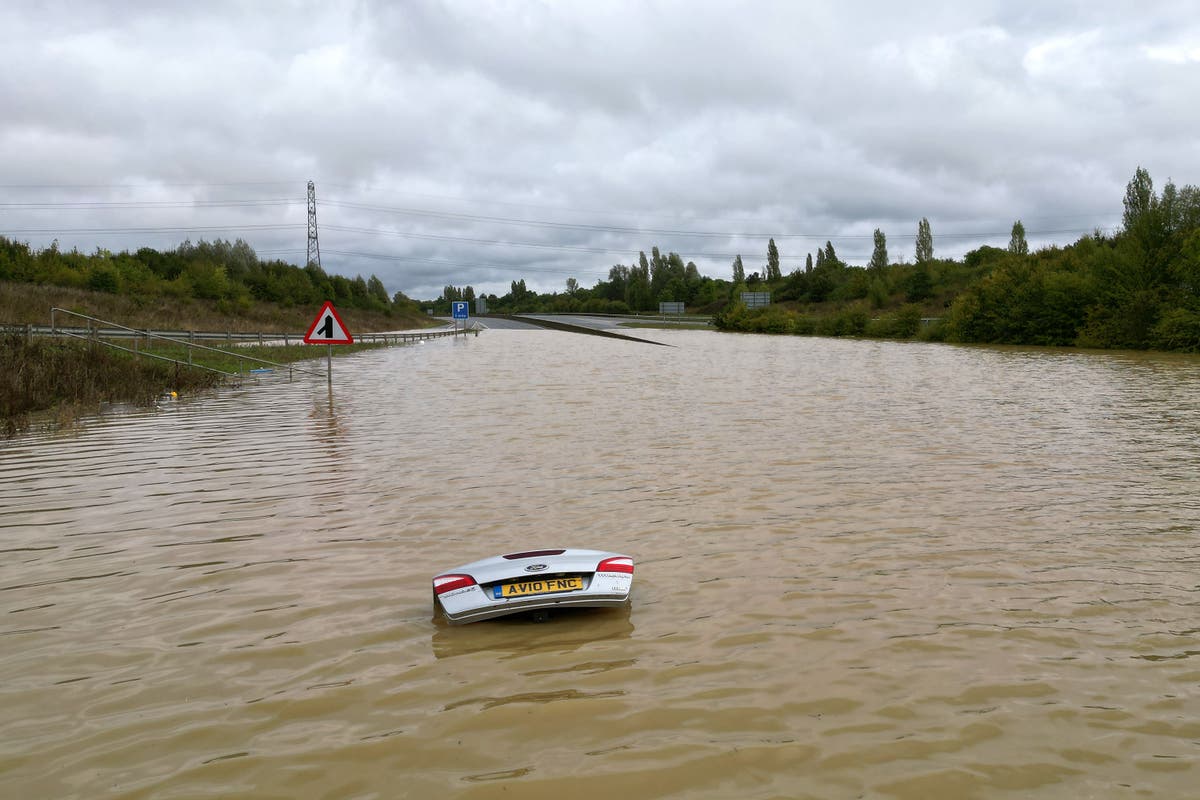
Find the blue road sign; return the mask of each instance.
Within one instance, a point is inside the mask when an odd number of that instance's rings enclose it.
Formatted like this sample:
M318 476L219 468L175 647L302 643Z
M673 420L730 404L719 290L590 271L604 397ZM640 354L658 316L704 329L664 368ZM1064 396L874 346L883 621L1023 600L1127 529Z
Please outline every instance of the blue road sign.
M454 301L452 304L452 315L454 320L464 320L469 318L469 303L465 301Z

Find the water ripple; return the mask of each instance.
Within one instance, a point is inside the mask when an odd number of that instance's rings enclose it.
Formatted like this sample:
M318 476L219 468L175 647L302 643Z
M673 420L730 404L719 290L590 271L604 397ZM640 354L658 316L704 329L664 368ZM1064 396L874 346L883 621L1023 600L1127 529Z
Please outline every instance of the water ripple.
M88 421L80 430L0 443L0 795L18 797L445 796L934 797L1188 796L1200 780L1196 550L1200 508L1200 358L651 331L673 350L545 332L491 331L475 339L359 354L339 363L332 397L323 379L278 380ZM628 551L639 563L632 608L453 627L432 618L429 576L487 554L554 544Z

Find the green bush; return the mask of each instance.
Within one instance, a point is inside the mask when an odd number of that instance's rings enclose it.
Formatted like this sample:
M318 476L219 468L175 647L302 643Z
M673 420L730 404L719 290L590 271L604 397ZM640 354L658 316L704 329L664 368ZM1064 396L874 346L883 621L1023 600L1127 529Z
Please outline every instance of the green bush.
M778 306L771 306L764 309L756 310L749 319L750 330L762 333L785 334L792 333L794 329L793 315Z
M856 305L841 310L830 316L819 319L816 325L816 334L838 337L843 336L860 336L865 334L870 318L864 309Z
M1175 308L1164 313L1152 331L1151 342L1155 348L1188 352L1200 352L1200 313L1186 308Z
M87 288L108 293L118 293L120 284L116 271L107 265L99 264L91 269L87 282Z
M801 315L797 315L793 321L793 333L797 335L811 335L815 334L817 326L815 320L809 316Z
M720 330L740 331L745 330L744 326L748 311L744 303L737 301L728 304L713 317L713 325Z
M904 339L913 338L918 332L921 326L922 310L916 305L906 305L894 312L869 321L865 331L865 335L879 338L897 338Z

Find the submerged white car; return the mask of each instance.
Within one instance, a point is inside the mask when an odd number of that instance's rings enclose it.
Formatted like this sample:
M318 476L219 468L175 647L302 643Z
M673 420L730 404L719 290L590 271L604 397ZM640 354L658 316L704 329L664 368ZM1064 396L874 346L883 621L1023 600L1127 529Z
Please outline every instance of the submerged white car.
M500 555L461 566L432 578L435 609L439 608L448 621L455 624L468 623L523 612L545 613L548 609L590 607L618 607L628 603L634 571L633 558L617 553L583 549L544 549Z

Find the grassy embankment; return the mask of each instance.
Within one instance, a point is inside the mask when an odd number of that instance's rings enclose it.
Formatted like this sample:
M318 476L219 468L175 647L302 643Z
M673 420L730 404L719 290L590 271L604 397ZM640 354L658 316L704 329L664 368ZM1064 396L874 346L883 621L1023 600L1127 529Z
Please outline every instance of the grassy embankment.
M132 355L79 340L28 339L20 333L0 337L0 436L9 437L36 425L66 426L82 415L97 412L105 402L148 405L169 390L185 396L220 385L224 378L216 373ZM26 284L0 283L0 324L49 324L49 308L59 307L137 328L298 334L306 330L317 310L255 304L236 316L216 310L216 304L194 299L145 299L74 289ZM338 312L352 334L427 327L432 323L423 315L388 314L352 309ZM282 363L325 356L326 347L295 345L287 347L232 347L240 354ZM239 372L239 359L194 349L192 362L227 372ZM186 361L188 348L152 341L153 352ZM378 345L357 345L332 348L335 355L344 355ZM59 325L83 325L85 321L60 318ZM257 365L240 362L241 371ZM126 339L121 346L132 347ZM145 340L138 347L146 350Z

